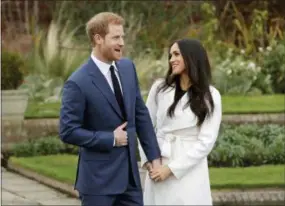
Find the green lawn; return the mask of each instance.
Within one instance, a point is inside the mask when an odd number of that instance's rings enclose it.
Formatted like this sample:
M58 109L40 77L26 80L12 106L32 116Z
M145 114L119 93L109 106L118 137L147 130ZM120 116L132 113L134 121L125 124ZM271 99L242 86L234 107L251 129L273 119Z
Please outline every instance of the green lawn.
M25 118L29 119L32 118L57 118L59 115L60 103L43 103L33 102L29 102L25 115Z
M222 99L223 113L226 114L248 113L275 113L284 112L285 110L285 96L283 95L265 95L261 96L245 96L247 97L239 96L223 96Z
M211 184L213 189L236 189L261 188L284 187L284 165L268 165L266 166L253 167L243 168L210 168L210 172ZM76 172L77 156L71 155L52 155L48 156L44 156L20 158L12 157L10 161L13 163L41 174L67 183L73 184Z
M223 96L222 98L223 114L235 114L252 113L250 114L259 113L279 113L285 111L285 99L284 95L264 95L260 96ZM30 102L26 111L25 118L57 118L59 115L60 103L42 103Z

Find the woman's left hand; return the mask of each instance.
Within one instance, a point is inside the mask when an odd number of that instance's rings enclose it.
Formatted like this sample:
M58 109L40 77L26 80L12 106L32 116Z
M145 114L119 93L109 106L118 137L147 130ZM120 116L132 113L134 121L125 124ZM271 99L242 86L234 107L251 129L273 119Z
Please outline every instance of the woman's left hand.
M152 179L156 182L160 181L164 181L166 179L170 176L172 175L172 173L170 169L167 165L164 165L164 166L157 168L159 169L153 169L150 173L151 180Z

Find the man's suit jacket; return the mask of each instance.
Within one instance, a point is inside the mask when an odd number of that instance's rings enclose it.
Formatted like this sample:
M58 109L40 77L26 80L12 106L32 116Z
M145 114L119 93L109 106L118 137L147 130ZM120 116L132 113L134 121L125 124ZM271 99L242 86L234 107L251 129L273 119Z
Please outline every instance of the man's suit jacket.
M81 194L99 195L118 194L123 192L127 188L129 176L129 165L131 167L132 173L137 187L141 188L139 174L136 157L137 135L149 161L151 161L160 157L160 151L148 111L145 105L140 93L138 80L134 64L129 59L123 58L116 62L122 86L125 108L127 115L127 123L128 146L122 147L114 147L114 136L113 131L124 122L121 111L114 94L100 70L90 57L89 60L71 75L64 85L62 97L62 104L60 112L60 137L63 142L79 146L80 147L75 187ZM128 157L130 157L130 165L128 163Z

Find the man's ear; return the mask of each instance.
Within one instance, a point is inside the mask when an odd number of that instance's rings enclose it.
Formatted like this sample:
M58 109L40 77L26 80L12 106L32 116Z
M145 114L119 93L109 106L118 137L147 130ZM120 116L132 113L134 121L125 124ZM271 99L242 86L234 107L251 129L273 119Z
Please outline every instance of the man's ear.
M103 40L103 39L99 34L95 34L93 38L96 45L97 44L101 44Z

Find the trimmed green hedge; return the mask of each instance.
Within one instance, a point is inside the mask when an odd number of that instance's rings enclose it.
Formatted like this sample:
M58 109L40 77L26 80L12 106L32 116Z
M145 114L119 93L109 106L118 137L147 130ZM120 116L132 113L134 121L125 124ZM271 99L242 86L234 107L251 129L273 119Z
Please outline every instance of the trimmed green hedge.
M246 124L235 126L237 125L228 125L222 124L219 137L217 142L213 150L209 156L209 164L219 167L249 166L255 165L272 164L284 164L285 160L285 144L284 146L285 138L285 129L283 125L276 125L272 124L266 125L262 125Z
M44 155L48 155L65 153L70 154L78 154L78 147L73 145L63 143L58 136L48 136L48 137L44 137L27 141L26 142L18 143L12 146L8 152L10 157L11 156L22 157L26 157Z
M250 166L268 164L284 164L285 160L285 149L284 145L285 139L285 130L283 126L277 125L253 125L255 124L247 125L230 125L222 124L219 137L215 146L208 159L209 161L209 166L218 167L227 167ZM37 156L41 155L64 154L62 153L74 154L78 154L78 147L72 145L64 144L59 137L53 137L46 137L17 144L9 151L11 155L19 157ZM138 152L137 157L139 161L139 158Z

